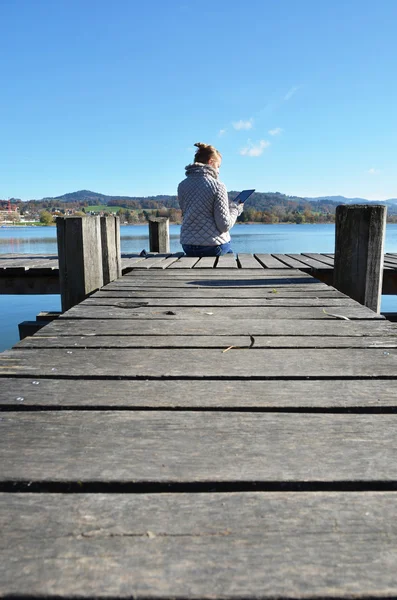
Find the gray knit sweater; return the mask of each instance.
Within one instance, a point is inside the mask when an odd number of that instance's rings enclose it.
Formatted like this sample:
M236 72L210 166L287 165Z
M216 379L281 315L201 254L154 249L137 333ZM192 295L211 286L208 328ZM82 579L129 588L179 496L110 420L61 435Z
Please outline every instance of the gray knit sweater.
M178 185L178 199L183 215L180 240L181 244L211 246L216 246L230 241L229 231L234 224L238 215L243 211L243 204L239 205L233 202L229 202L226 188L224 184L218 180L217 170L208 164L194 163L186 167L186 178Z

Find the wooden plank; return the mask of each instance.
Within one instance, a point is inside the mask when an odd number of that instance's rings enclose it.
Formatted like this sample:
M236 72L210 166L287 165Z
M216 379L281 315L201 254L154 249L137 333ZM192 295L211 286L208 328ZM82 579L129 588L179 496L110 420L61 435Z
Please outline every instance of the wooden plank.
M72 351L59 349L25 349L6 350L0 357L0 371L3 375L69 377L119 377L134 378L138 377L207 378L257 378L268 379L298 377L326 378L377 377L397 378L397 350L390 348L385 351L381 349L322 349L320 353L315 349L306 349L304 353L298 349L250 349L230 351L225 353L217 349L207 349L204 354L201 349L186 348L182 351L175 349L76 349Z
M397 483L396 414L334 414L330 413L306 414L271 412L267 413L207 411L71 411L8 412L2 418L0 444L2 459L0 482L97 482L142 483L233 482L237 491L241 482L373 482Z
M170 257L170 253L166 253L162 254L157 254L153 256L147 257L143 260L138 263L135 267L136 270L145 269L149 269L154 266L158 266L161 263L166 259ZM171 262L175 262L176 259ZM160 268L162 268L161 265Z
M38 270L38 272L31 270L27 272L16 276L5 275L0 271L0 294L37 294L41 295L46 294L60 294L58 270L54 270L51 275L43 274L42 270Z
M134 319L170 319L177 320L202 318L207 319L211 317L211 321L242 319L253 317L260 319L284 319L288 320L299 319L330 319L334 321L341 319L385 319L380 315L362 306L336 307L323 305L316 307L281 307L275 306L261 307L255 307L250 311L245 307L223 307L209 306L196 307L178 306L175 310L171 310L165 306L161 307L152 306L123 308L113 306L109 307L92 306L85 304L80 304L60 315L58 319L121 319L125 320Z
M259 265L258 269L253 269L248 272L242 269L233 270L232 275L229 269L219 267L215 270L206 271L201 272L199 268L192 272L191 268L186 268L178 267L179 270L175 272L170 270L149 272L135 269L122 277L123 282L134 279L158 280L171 279L182 279L201 278L206 279L211 278L215 279L224 278L230 279L231 277L245 279L278 277L287 279L302 278L310 279L315 281L315 278L296 269L285 270L279 269L269 269L265 270ZM182 259L186 260L192 258L191 262L200 260L192 257L183 257L174 264L181 264Z
M182 256L179 260L175 262L168 267L168 269L189 269L193 268L196 263L198 262L199 258L195 257L192 257Z
M301 261L302 262L306 265L312 268L317 269L331 269L331 271L333 267L323 262L302 254L292 254L294 253L286 255L290 258Z
M5 377L0 380L0 407L28 410L37 407L61 409L71 407L76 409L109 407L129 409L195 409L200 408L226 410L237 409L250 410L273 409L330 410L369 409L374 411L397 408L397 382L393 380L272 380L263 381L253 380L230 380L226 382L222 380L135 380L132 386L130 380L89 380L30 378L9 378Z
M225 291L214 288L204 289L195 287L191 289L156 289L154 288L142 289L138 287L134 288L129 287L125 288L120 287L115 290L110 290L106 287L91 295L90 298L209 298L225 298ZM227 298L273 298L276 294L278 298L347 298L347 296L331 287L321 288L319 291L317 287L309 286L304 287L298 286L289 287L255 289L245 288L231 288L227 294Z
M177 282L174 290L167 281L160 284L154 284L150 285L150 281L140 284L136 284L131 280L126 282L124 278L106 286L98 291L103 293L112 292L125 292L141 294L152 294L161 293L172 294L197 293L201 292L213 294L218 293L224 294L223 289L217 289L217 286L204 286L196 285L184 286L183 280L181 285ZM318 282L314 282L310 279L308 283L294 283L290 281L282 279L278 285L272 286L273 279L270 279L267 285L258 288L252 285L230 286L229 294L260 294L260 297L267 294L280 293L293 293L305 295L309 293L316 295L320 292L327 293L334 293L338 292L331 286ZM221 286L226 288L227 281Z
M250 348L251 340L249 336L236 336L162 335L156 336L124 335L56 336L52 337L46 336L38 337L31 334L17 344L14 348L165 348L218 348L223 350L230 349ZM391 348L397 347L397 331L396 336L362 337L344 337L332 336L328 337L310 336L255 336L255 348Z
M161 282L151 281L134 280L131 284L117 283L109 284L105 289L114 291L119 289L142 290L156 290L160 289L165 290L189 290L230 289L234 288L243 289L257 289L270 290L283 288L287 290L298 290L305 286L310 287L311 291L322 290L329 290L331 287L306 278L287 279L274 277L272 278L254 279L228 279L224 278L214 279L188 279L162 280Z
M303 253L302 256L308 257L315 260L321 264L325 264L332 267L334 266L334 262L333 258L331 258L323 254L311 253Z
M396 574L397 570L396 497L394 492L337 493L319 492L223 493L200 494L0 494L0 515L4 534L0 549L1 597L24 597L91 598L95 596L118 598L253 598L393 598L397 593Z
M239 268L238 267L237 262L237 257L233 254L226 254L219 257L218 256L218 260L216 264L216 268L235 269Z
M274 255L268 254L259 253L254 255L259 262L266 268L277 269L286 269L289 267L277 258L276 259Z
M253 269L251 268L257 269L259 265L260 266L264 266L259 263L259 262L254 255L245 253L239 253L238 256L238 262L240 267L244 269Z
M262 319L248 318L238 321L230 319L224 321L200 318L187 321L178 321L177 330L174 321L165 319L141 320L83 319L62 319L58 318L39 331L35 336L62 335L129 335L133 334L140 335L205 335L246 335L333 336L397 336L397 325L386 320L351 321L339 320L306 320Z
M280 298L278 294L274 294L264 298L231 298L227 295L222 298L198 298L194 297L164 298L146 298L144 303L143 299L125 298L91 297L79 305L84 307L93 306L106 306L124 308L132 308L139 307L140 302L148 306L167 306L171 307L190 306L194 307L205 306L231 306L242 307L257 306L261 307L286 306L306 306L351 307L362 307L357 302L347 297L343 298L320 298L312 297L306 298L302 297L296 298Z
M273 254L273 256L282 262L287 266L294 269L308 269L307 265L306 265L301 261L297 259L289 257L288 255L284 254Z
M123 254L121 257L121 264L123 272L123 274L126 269L131 269L136 266L137 266L137 264L146 259L144 258L146 257L137 256L127 257Z
M176 253L172 255L158 263L152 265L151 269L165 269L177 261L180 257L184 255L182 252L180 253Z
M215 257L203 257L192 267L196 269L201 268L210 269L214 268L217 258Z

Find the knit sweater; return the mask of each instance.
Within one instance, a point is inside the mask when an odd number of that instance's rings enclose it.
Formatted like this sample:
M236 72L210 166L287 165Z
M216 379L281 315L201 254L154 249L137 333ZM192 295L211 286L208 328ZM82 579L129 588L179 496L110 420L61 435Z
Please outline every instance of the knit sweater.
M209 246L216 246L230 241L229 231L234 224L238 215L243 211L243 206L229 201L225 185L218 180L218 173L216 169L208 164L194 163L186 167L186 178L178 185L178 200L182 211L183 219L180 240L181 244Z

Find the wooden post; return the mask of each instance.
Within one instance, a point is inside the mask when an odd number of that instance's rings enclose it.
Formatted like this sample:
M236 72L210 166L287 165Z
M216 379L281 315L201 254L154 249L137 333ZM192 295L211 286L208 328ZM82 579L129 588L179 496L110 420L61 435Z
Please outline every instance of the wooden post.
M103 275L103 286L121 276L121 265L120 242L120 222L119 217L111 216L100 218L101 226L102 261Z
M376 312L380 313L383 274L384 246L387 207L383 205L338 205L336 210L335 252L334 273L334 287Z
M169 225L169 221L168 217L149 217L149 247L151 252L166 253L170 253Z
M103 276L100 217L58 217L56 221L57 227L57 232L60 288L63 312L82 301L92 292L103 286Z

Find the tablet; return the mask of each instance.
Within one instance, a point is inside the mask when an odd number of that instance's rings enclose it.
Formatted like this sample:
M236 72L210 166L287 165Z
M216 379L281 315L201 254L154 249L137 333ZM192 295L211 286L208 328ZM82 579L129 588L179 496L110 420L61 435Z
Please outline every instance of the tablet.
M244 203L255 191L255 189L250 189L252 190L244 190L238 194L238 195L233 201L239 204L242 203Z

